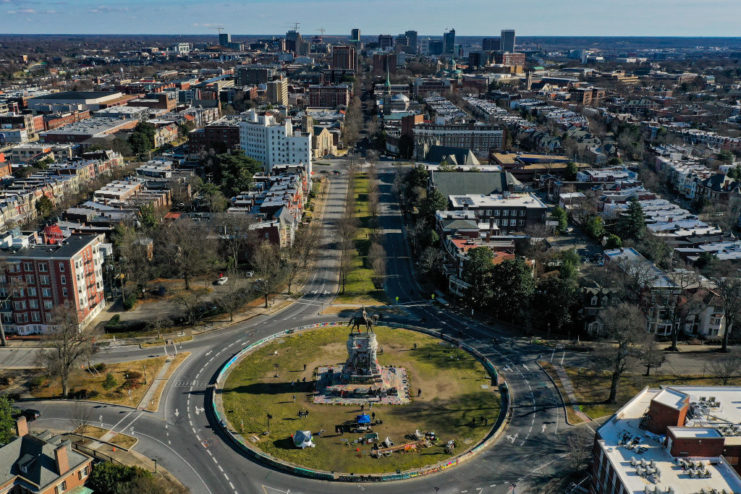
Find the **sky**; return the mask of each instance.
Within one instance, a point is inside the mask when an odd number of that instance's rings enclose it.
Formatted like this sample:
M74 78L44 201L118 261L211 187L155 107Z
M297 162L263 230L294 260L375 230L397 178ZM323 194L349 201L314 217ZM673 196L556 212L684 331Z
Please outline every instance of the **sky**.
M455 28L457 34L465 36L492 36L507 28L514 28L519 36L741 36L741 0L414 0L0 0L0 33L21 34L216 34L215 28L220 26L232 34L284 34L294 22L300 23L300 32L306 35L319 33L321 27L329 34L348 34L352 27L360 28L363 34L395 34L414 29L422 35L439 35L449 28Z

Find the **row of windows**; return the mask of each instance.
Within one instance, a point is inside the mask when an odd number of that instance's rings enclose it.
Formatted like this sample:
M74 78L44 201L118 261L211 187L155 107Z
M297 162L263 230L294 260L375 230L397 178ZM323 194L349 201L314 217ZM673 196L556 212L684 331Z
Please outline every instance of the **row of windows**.
M13 304L13 309L19 311L26 310L27 306L26 301L14 301ZM28 308L33 309L38 309L39 307L38 300L32 299L28 301ZM43 303L44 309L51 310L53 307L53 302L50 300L44 300Z
M7 271L11 273L16 273L21 272L21 263L9 263L7 269ZM35 271L33 263L29 262L22 263L23 271L30 272ZM47 262L38 263L38 271L43 273L49 271L49 266ZM65 266L61 262L58 266L60 272L65 272Z
M477 210L478 216L483 216L487 217L494 216L518 216L518 210L498 209L483 209L483 210ZM519 217L525 217L527 213L526 210L519 210Z

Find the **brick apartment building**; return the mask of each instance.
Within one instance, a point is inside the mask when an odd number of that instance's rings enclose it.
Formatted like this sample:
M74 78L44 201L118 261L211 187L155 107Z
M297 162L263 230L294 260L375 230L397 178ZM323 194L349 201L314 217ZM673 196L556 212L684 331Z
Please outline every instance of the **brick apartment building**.
M357 70L357 58L355 48L351 46L334 46L332 49L332 68L334 69Z
M341 106L347 106L350 101L350 90L348 85L344 84L338 85L311 85L309 88L309 107L334 108Z
M70 442L52 434L47 431L37 435L29 433L26 418L21 416L16 423L16 438L0 448L0 494L60 494L72 492L85 484L92 470L92 458L73 449Z
M192 154L213 148L218 153L225 152L239 147L240 143L240 118L225 117L211 123L205 127L201 129L194 130L189 133L189 152Z
M55 237L47 238L47 242L15 249L0 249L0 262L4 267L4 271L0 276L0 293L4 298L11 290L14 294L0 309L6 331L11 334L25 335L42 333L54 326L54 309L65 305L76 310L80 328L86 326L105 306L102 266L104 235L73 235L60 242Z

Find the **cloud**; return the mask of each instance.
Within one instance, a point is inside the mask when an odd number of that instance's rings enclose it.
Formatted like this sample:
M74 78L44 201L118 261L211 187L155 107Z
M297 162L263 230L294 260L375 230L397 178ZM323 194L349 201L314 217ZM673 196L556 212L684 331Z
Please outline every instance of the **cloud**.
M37 13L35 9L28 8L24 8L22 9L10 10L6 12L11 15L22 14L35 14Z

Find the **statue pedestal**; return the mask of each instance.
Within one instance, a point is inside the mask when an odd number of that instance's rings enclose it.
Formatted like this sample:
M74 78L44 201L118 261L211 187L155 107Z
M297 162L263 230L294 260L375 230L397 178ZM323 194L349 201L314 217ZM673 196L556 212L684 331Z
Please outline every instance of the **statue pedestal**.
M378 344L374 333L359 333L351 332L347 341L348 358L343 367L342 375L345 380L350 383L355 383L368 384L381 381L381 366L378 364L377 355Z

